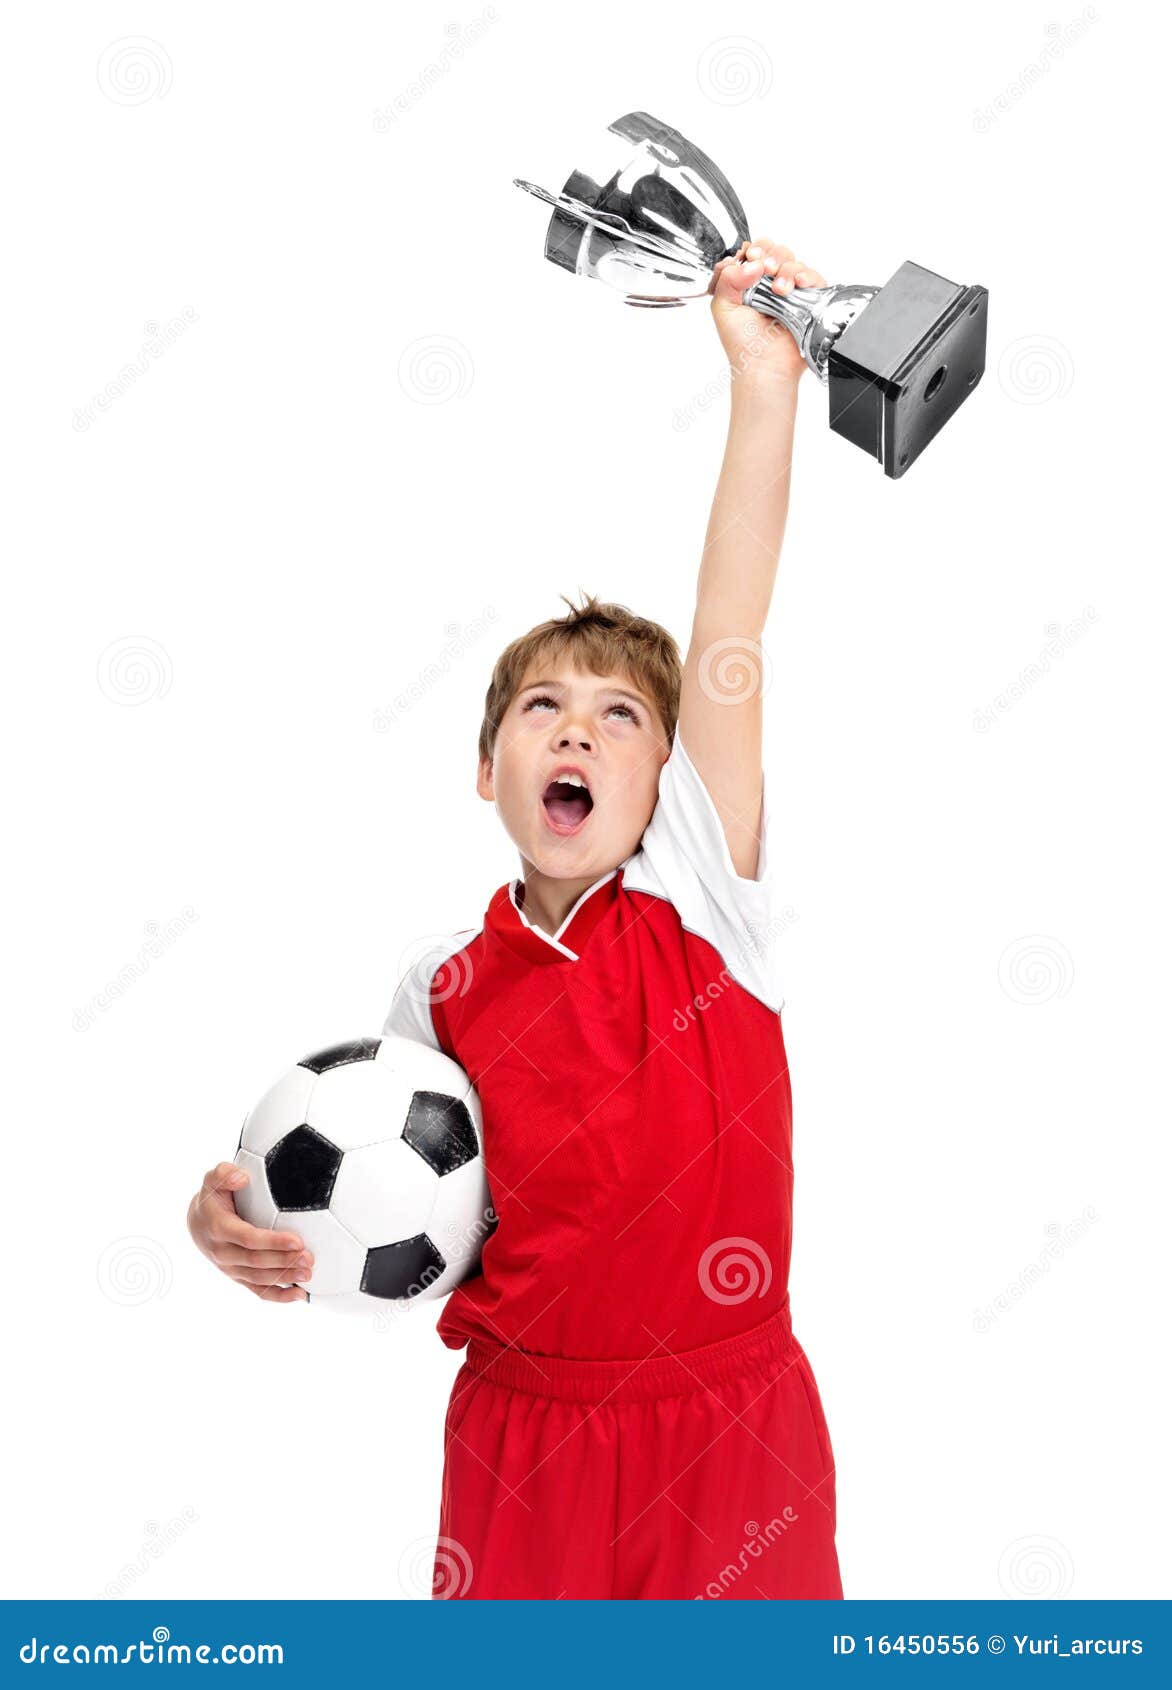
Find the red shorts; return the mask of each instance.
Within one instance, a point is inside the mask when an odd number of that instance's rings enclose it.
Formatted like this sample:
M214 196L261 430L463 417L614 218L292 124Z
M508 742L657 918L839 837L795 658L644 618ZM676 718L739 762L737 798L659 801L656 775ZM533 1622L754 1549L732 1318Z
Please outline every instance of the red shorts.
M818 1393L808 1362L783 1311L739 1336L686 1352L638 1361L585 1361L544 1356L474 1340L456 1377L446 1418L442 1503L433 1595L473 1599L750 1599L841 1598L842 1591L835 1545L834 1460Z

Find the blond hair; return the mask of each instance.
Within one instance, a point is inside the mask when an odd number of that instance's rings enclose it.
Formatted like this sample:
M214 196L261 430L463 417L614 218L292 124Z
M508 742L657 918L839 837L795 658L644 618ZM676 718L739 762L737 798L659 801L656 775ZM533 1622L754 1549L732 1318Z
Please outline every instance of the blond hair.
M588 594L579 607L561 595L569 610L568 615L543 622L511 642L496 661L487 693L479 740L479 756L491 760L500 724L530 667L543 658L569 657L575 666L597 675L623 674L650 695L669 739L673 733L678 715L681 678L681 658L675 639L659 624L636 615L622 605L600 601Z

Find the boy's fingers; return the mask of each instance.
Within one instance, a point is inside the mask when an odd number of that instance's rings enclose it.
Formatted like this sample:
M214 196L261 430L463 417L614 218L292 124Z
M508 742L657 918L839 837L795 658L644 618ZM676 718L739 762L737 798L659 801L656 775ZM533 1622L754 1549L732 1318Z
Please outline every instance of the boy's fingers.
M247 1172L231 1162L221 1162L207 1172L204 1178L202 1189L207 1193L236 1189L246 1183L248 1179Z
M220 1219L217 1235L220 1241L237 1244L250 1251L262 1250L289 1251L302 1249L301 1240L295 1233L277 1232L255 1227L236 1215L224 1214Z
M216 1247L215 1254L217 1265L228 1271L243 1268L256 1271L289 1269L291 1263L304 1259L312 1266L312 1254L291 1249L285 1250L249 1249L234 1243L223 1243Z
M726 257L717 261L714 266L708 289L708 294L714 294L719 283L722 270L737 261L731 257Z
M306 1285L311 1283L311 1270L295 1271L289 1264L261 1270L255 1270L248 1267L236 1267L226 1270L231 1278L251 1288L275 1286Z
M795 273L800 267L797 261L792 258L783 262L773 280L772 285L775 292L788 292L795 284Z
M717 276L713 297L724 303L739 303L745 290L755 284L765 272L762 260L746 262L733 260Z
M298 1287L283 1287L279 1286L261 1287L248 1286L247 1289L263 1300L285 1303L306 1300L307 1294Z

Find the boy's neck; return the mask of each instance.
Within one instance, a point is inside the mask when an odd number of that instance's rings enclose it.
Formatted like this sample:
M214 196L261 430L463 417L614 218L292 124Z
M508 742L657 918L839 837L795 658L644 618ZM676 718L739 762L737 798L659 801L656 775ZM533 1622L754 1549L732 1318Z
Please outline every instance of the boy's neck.
M569 880L547 876L523 861L523 880L517 891L517 901L529 923L539 928L551 937L556 933L579 898L603 876L595 876L583 879Z

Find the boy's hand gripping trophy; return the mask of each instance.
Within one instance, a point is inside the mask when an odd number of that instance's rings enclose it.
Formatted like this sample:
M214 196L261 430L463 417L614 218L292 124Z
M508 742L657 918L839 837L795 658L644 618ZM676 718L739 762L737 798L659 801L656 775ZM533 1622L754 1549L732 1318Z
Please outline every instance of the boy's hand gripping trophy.
M744 293L743 302L786 325L811 369L830 390L830 427L879 459L887 477L900 478L977 385L984 371L988 292L983 286L960 286L908 260L882 287L843 284L775 293L767 275ZM570 272L604 281L637 306L674 306L709 295L714 268L722 258L734 256L749 237L749 225L739 199L718 167L680 133L643 112L632 112L608 126L623 146L617 169L596 176L575 169L557 194L516 178L516 184L555 207L545 237L545 257Z

